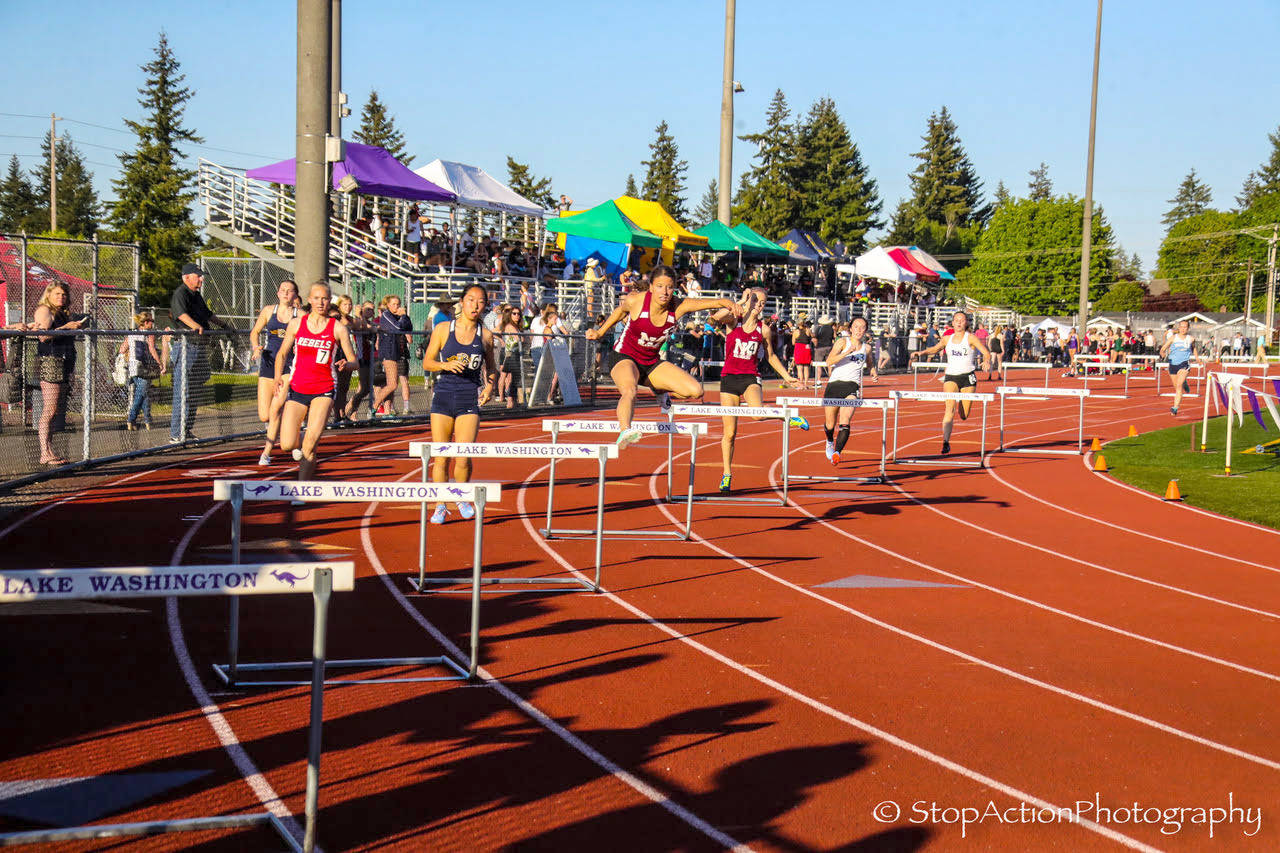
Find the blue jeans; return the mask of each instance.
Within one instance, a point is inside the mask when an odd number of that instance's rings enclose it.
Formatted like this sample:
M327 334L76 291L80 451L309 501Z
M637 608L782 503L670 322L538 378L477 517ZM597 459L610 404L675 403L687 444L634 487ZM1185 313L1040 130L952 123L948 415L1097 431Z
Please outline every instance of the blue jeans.
M184 436L184 425L186 436L192 433L195 411L190 385L190 370L197 348L185 337L176 337L172 350L172 382L173 386L170 439L181 440Z
M131 402L127 416L127 423L131 425L135 424L139 413L143 413L145 423L150 424L151 420L151 409L149 397L149 388L151 380L140 376L133 376L129 378L128 386L130 390Z

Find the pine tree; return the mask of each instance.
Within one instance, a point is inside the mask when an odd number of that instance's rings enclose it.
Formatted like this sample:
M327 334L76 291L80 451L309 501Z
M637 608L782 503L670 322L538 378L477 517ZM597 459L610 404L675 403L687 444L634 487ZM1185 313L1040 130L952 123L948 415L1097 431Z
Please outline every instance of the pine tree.
M1272 147L1268 160L1246 177L1241 193L1236 199L1240 211L1250 207L1258 197L1280 190L1280 126L1275 132L1267 135Z
M1175 197L1168 201L1172 206L1162 219L1162 223L1168 228L1183 220L1210 210L1212 196L1210 188L1198 179L1194 168L1192 168L1180 185Z
M1030 170L1029 175L1031 179L1028 183L1029 199L1033 201L1047 201L1053 198L1053 186L1048 174L1048 166L1042 161L1037 169Z
M92 174L86 169L81 155L68 133L59 137L57 145L57 224L59 233L78 238L92 238L98 229L101 210L92 182ZM50 230L50 173L49 164L50 134L45 132L40 164L33 172L35 179L32 185L34 205L23 226L30 233L40 233Z
M639 191L633 174L628 174L623 195L630 197L637 198L639 197Z
M875 180L871 178L858 149L830 98L821 98L813 104L795 132L795 158L790 170L801 201L794 225L815 232L826 242L844 241L851 252L860 254L867 246L866 233L885 224L877 217L882 207Z
M178 166L182 154L178 147L182 143L200 144L204 140L183 124L183 112L194 91L181 85L186 77L179 72L180 66L162 31L153 61L141 66L146 80L138 103L147 113L142 121L125 120L126 125L138 136L135 151L118 155L121 163L120 177L112 182L117 196L110 214L115 239L142 244L141 304L167 304L168 297L180 282L180 268L199 247L199 233L191 218L190 206L196 197L190 189L196 173Z
M15 154L11 158L6 176L0 186L0 232L16 232L24 229L25 224L36 208L36 199L34 190L26 174L21 168L18 158Z
M693 213L693 223L700 226L717 220L719 208L718 183L717 178L712 178L698 206Z
M513 191L547 210L556 208L557 200L552 189L552 183L550 178L539 178L532 173L529 166L518 162L508 154L507 159L508 185Z
M756 145L752 167L742 174L733 205L733 218L770 238L782 238L793 226L800 202L792 178L795 155L795 127L790 121L790 111L784 94L780 89L775 91L766 115L766 126L762 132L739 136L740 140Z
M362 110L360 126L353 137L356 142L384 149L405 166L410 166L415 158L411 155L406 154L406 145L403 134L396 128L394 119L380 100L376 90L372 90Z
M1011 195L1001 180L998 183L994 193L995 201L995 207L999 207L1013 200Z
M650 159L641 162L647 169L641 192L642 199L658 202L677 222L685 223L688 218L684 196L686 191L685 177L688 167L687 161L680 160L678 147L664 119L655 129L656 139L650 146Z

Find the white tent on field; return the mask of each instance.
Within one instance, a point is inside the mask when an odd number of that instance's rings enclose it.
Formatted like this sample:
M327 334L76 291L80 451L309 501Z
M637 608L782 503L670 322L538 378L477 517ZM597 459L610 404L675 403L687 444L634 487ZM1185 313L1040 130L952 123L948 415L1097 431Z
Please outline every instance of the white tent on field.
M416 174L456 194L460 205L498 213L543 218L550 213L495 179L481 168L452 161L437 159L424 166L414 170Z

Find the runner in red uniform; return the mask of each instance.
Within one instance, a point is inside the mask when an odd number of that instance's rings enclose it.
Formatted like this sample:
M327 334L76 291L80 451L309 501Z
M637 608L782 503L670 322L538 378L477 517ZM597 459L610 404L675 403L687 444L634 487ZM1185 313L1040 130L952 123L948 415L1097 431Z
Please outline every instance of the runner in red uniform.
M674 364L660 360L659 350L667 336L686 313L719 308L711 320L718 322L731 313L740 317L743 307L727 299L684 299L677 303L674 290L676 273L670 266L662 265L652 270L649 290L629 293L600 327L586 330L586 338L596 341L626 315L629 321L620 343L610 355L610 373L620 394L617 410L620 432L617 443L621 449L639 440L642 434L631 426L637 388L642 382L659 395L664 409L669 406L670 396L688 400L702 395L701 383Z
M309 293L310 313L290 321L276 359L276 382L283 387L282 373L290 353L296 351L287 399L283 411L280 437L282 449L289 451L301 446L299 480L312 480L316 465L316 447L328 421L336 386L335 373L355 368L356 359L350 335L346 327L328 315L331 298L330 286L322 281L311 286ZM307 421L306 436L300 436L303 419Z

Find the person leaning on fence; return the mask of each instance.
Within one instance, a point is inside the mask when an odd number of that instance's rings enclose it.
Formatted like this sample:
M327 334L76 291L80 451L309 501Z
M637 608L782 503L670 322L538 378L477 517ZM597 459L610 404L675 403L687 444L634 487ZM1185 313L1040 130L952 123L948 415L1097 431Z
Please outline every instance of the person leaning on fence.
M173 406L172 410L169 442L175 445L194 438L192 429L197 408L191 386L198 379L202 385L208 375L201 376L201 371L207 371L207 348L199 338L181 334L172 345ZM205 274L197 264L189 263L182 268L182 284L173 292L169 313L184 327L201 337L211 325L231 330L233 326L218 318L208 306L200 292Z
M142 414L144 427L150 431L152 424L149 390L150 383L166 371L156 347L155 322L151 312L145 311L133 316L134 328L149 333L144 335L129 336L120 344L119 352L127 356L127 372L130 401L125 425L127 430L136 430L138 416Z
M53 467L68 464L68 460L55 452L50 440L56 420L65 416L66 399L76 362L75 336L42 336L37 338L37 366L40 382L42 406L37 426L40 446L40 464ZM59 281L46 286L34 313L31 329L52 331L81 329L84 319L73 319L68 312L70 292L67 286Z

